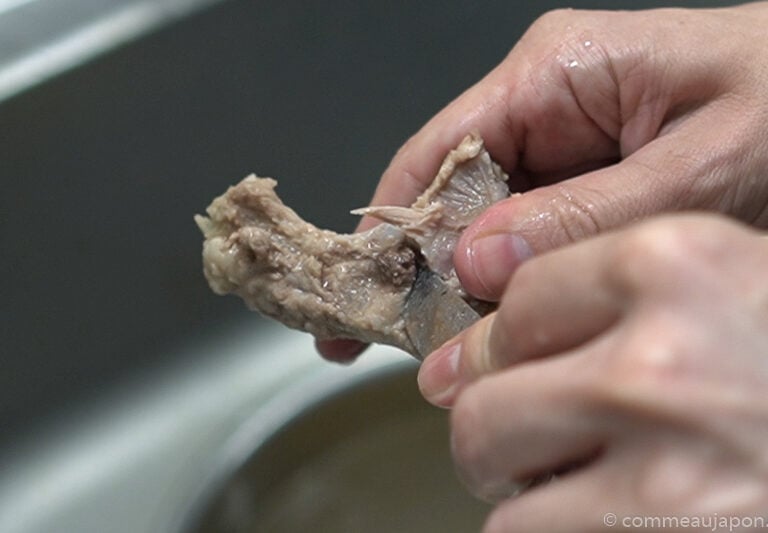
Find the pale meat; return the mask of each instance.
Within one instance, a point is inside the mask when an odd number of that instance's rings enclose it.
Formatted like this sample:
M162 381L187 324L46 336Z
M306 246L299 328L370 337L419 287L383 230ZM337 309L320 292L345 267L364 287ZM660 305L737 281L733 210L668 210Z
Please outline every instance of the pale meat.
M310 332L320 339L345 338L394 345L413 354L413 346L406 333L402 313L418 268L427 267L440 274L455 291L461 291L453 266L452 253L459 235L483 209L508 195L506 176L491 159L478 136L470 134L446 159L430 187L411 207L370 207L355 212L373 215L386 221L365 233L339 234L318 228L306 222L281 202L274 191L277 182L269 178L248 177L214 200L207 210L208 217L196 216L196 221L204 235L203 255L204 273L212 289L219 294L236 293L252 308L280 321L290 327Z
M409 208L389 206L378 207L374 206L354 210L354 214L367 214L401 227L406 234L417 242L430 268L441 275L455 290L461 290L453 265L453 252L461 234L481 212L491 205L509 196L506 175L485 150L482 139L475 135L470 135L444 160L438 173L426 191Z

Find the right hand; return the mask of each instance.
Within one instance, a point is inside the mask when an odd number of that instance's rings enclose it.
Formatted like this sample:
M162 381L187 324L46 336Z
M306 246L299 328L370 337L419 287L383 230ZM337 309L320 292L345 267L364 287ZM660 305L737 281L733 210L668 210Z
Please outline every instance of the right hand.
M760 227L768 226L768 66L763 59L768 51L768 2L714 10L671 9L630 12L557 10L538 19L499 66L434 117L401 148L382 177L371 204L408 205L429 185L443 157L472 129L479 132L493 158L510 174L512 189L525 192L492 206L465 231L453 255L457 272L467 291L480 299L498 300L511 274L523 259L660 212L691 209L718 210ZM328 359L350 359L362 350L363 344L322 341L317 348ZM362 229L373 223L363 219Z
M768 273L768 239L752 229L712 214L662 216L544 254L523 265L512 277L498 309L429 356L420 367L419 380L423 395L434 404L454 407L451 418L452 452L462 478L476 495L499 502L483 532L605 532L603 516L623 517L624 529L630 529L626 516L761 516L768 507ZM544 472L558 472L558 479L508 500L514 482L535 478ZM647 531L685 530L648 525ZM753 531L744 524L732 531Z

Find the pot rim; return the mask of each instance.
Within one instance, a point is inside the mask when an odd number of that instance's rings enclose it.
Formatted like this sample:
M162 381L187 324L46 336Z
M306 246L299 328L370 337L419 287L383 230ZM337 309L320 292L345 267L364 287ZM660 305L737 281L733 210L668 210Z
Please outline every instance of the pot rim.
M412 370L418 366L418 362L401 354L396 357L385 354L367 354L360 360L345 368L335 364L323 364L315 371L301 377L278 391L258 408L239 426L214 455L186 507L182 511L171 530L176 533L193 533L215 497L226 487L228 481L284 428L301 419L304 415L336 397L347 394L372 382Z

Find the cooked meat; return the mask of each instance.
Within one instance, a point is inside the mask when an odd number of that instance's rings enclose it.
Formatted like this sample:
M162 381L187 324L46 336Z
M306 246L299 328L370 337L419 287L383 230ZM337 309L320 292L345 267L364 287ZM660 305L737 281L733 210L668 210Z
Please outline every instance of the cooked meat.
M204 272L212 289L218 294L235 293L244 299L247 305L294 328L310 332L319 338L349 338L393 345L412 353L414 349L405 331L402 311L416 275L417 263L422 262L441 275L454 290L460 290L453 266L452 251L462 230L488 205L507 196L506 175L491 160L478 136L470 135L448 155L431 186L411 207L370 207L355 212L370 214L386 221L365 233L341 234L315 228L283 204L274 192L276 182L269 178L248 177L214 200L207 210L208 217L196 216L195 220L205 236L203 251Z
M443 162L438 173L426 191L409 208L388 206L362 208L353 211L354 214L367 214L399 227L417 243L430 268L441 275L455 291L462 290L453 266L453 252L459 237L475 218L490 205L508 197L507 175L492 161L479 136L469 135Z
M204 272L212 289L219 294L234 293L243 298L248 306L280 321L290 327L310 332L319 338L343 337L390 344L412 351L400 314L415 274L416 263L414 246L400 229L388 224L382 224L365 233L343 235L320 229L304 221L281 202L274 192L276 183L273 179L249 176L213 202L207 211L210 218L196 217L197 222L206 237L203 249Z

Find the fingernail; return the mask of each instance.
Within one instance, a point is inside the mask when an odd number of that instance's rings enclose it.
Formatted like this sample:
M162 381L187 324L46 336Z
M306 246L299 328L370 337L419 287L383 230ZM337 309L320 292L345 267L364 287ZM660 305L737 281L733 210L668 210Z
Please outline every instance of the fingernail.
M531 248L523 238L515 234L503 233L498 233L479 237L472 241L469 248L470 265L477 280L486 292L483 296L489 299L497 299L506 286L508 280L518 265L533 255Z
M459 367L461 348L461 343L455 343L440 348L424 360L418 375L418 384L422 394L431 403L440 407L451 407L458 388Z

